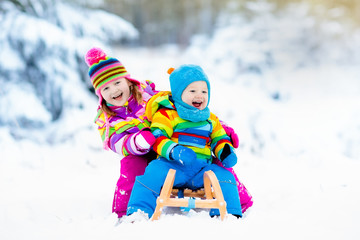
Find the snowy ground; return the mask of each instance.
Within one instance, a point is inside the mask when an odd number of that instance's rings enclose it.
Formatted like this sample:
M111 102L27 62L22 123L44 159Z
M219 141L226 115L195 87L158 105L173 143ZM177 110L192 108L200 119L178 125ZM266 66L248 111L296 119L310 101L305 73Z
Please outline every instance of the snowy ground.
M355 83L359 76L356 68L342 69L327 66L319 69L304 69L292 74L283 73L283 77L290 77L288 83L280 86L286 100L275 101L257 87L245 87L239 83L228 84L213 80L211 109L236 129L241 139L241 148L237 150L239 161L235 168L238 175L253 196L254 204L241 220L230 217L224 222L209 218L206 212L190 212L188 216L167 214L155 222L141 222L116 226L117 218L111 211L112 198L119 171L119 160L113 153L102 151L99 137L92 123L94 111L85 111L74 117L80 120L74 124L61 123L58 127L78 129L73 136L63 136L65 140L62 144L51 145L44 142L40 144L24 140L14 140L7 129L0 129L1 150L0 171L0 239L7 240L34 239L67 239L181 239L196 236L203 238L248 239L360 239L360 179L359 175L360 165L359 154L346 144L359 140L360 101L359 88ZM169 88L165 72L170 66L186 60L169 51L141 50L120 50L113 54L122 60L134 78L155 80L159 89ZM251 136L250 127L256 128L257 137Z

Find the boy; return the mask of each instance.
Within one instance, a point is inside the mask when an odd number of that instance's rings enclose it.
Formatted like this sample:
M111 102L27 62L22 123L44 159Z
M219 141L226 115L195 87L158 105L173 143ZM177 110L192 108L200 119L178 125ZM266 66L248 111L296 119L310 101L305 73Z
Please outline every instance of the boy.
M170 80L171 92L161 92L153 97L148 103L146 109L146 115L152 121L151 130L156 139L153 148L160 156L149 164L144 175L137 177L132 191L127 210L127 215L138 214L151 218L156 206L156 199L159 194L169 169L177 170L174 185L176 187L184 187L192 189L197 189L203 187L203 175L205 171L212 170L218 178L227 206L227 212L238 217L242 216L240 201L234 176L227 170L212 163L212 152L223 163L224 167L232 167L238 162L229 138L226 134L217 117L211 113L208 107L210 96L210 84L208 78L200 67L195 65L183 65L170 73ZM210 216L220 215L218 209L211 209Z

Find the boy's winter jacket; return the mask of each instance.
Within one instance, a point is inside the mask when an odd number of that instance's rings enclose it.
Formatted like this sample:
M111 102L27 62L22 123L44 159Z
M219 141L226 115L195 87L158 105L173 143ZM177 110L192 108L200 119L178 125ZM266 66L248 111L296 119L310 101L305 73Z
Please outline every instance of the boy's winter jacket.
M230 151L234 152L230 139L221 125L219 120L212 112L208 120L199 122L191 122L180 118L175 108L170 92L163 91L155 95L148 103L146 109L146 116L152 123L151 128L156 140L153 146L154 151L166 159L170 159L170 152L176 145L180 144L193 150L196 154L198 159L200 159L208 163L212 163L212 151L216 157L223 161L221 154L226 143L230 146Z

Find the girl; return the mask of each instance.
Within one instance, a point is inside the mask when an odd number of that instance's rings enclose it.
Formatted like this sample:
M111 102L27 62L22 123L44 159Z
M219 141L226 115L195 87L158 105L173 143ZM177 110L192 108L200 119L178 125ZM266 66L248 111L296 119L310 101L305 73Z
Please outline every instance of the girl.
M114 58L109 57L99 48L92 48L86 53L85 60L89 67L89 75L99 100L98 112L95 120L106 150L111 150L123 156L121 160L120 177L117 184L114 196L112 211L116 213L120 219L126 213L127 205L129 200L130 194L134 184L136 176L143 175L146 167L151 160L156 158L156 153L150 150L155 141L154 137L151 133L149 128L150 124L144 113L146 104L152 96L156 94L155 84L149 81L144 84L132 78L120 61ZM237 178L232 169L227 169L232 172L236 179L242 206L243 212L252 205L252 198L244 186ZM224 128L234 144L234 146L238 144L238 138L233 129L223 124ZM216 164L221 165L219 161Z
M154 84L147 80L145 85L130 77L130 75L118 59L108 57L100 48L92 48L86 53L85 60L89 67L89 75L99 100L98 112L95 120L106 150L111 150L123 156L121 162L120 175L114 195L112 211L116 213L119 218L125 214L132 187L136 176L143 174L149 161L156 157L150 149L155 140L149 129L149 122L143 115L146 103L156 92L154 89Z

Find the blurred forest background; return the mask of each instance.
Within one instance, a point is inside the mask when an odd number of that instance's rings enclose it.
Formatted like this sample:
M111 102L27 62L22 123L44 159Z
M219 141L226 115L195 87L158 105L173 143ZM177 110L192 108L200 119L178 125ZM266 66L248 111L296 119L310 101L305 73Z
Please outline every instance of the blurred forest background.
M249 11L248 4L252 2L257 2L257 4L262 1L236 0L131 0L111 0L95 1L89 5L89 1L75 0L72 1L92 7L100 8L118 15L130 22L138 29L140 36L138 44L149 46L154 46L166 43L176 43L183 46L188 45L191 37L195 34L204 34L211 35L213 31L218 17L223 13L242 14L250 19L255 12ZM267 0L261 2L274 4L271 10L276 14L281 14L281 10L289 6L289 4L307 3L311 7L310 12L317 17L320 23L324 21L334 21L344 26L350 30L355 29L360 26L360 1L356 0Z
M217 18L224 12L238 14L251 18L254 13L244 6L250 2L258 2L260 1L238 0L154 0L105 0L97 4L91 3L90 7L98 7L118 15L130 22L139 30L141 36L137 44L151 46L167 43L176 43L182 45L188 45L191 37L195 34L206 34L211 35ZM342 25L347 25L350 30L359 27L360 23L360 1L354 0L269 0L264 2L273 3L275 7L272 9L275 14L292 3L308 3L311 7L310 12L321 21L336 21ZM85 1L79 0L84 4L90 4Z
M254 14L253 9L249 9L250 2L256 2L257 7L260 2L273 4L269 9L274 14L281 14L281 10L292 4L306 3L310 7L309 12L318 19L318 25L325 21L335 22L348 31L356 30L360 25L360 1L356 0L259 0L255 1L243 0L139 0L95 0L91 1L81 0L62 0L65 2L86 7L86 8L101 9L118 15L133 24L135 28L139 31L140 36L136 41L132 41L130 45L157 46L163 44L178 44L181 46L187 46L191 38L194 34L201 34L212 35L218 17L225 12L227 13L240 14L250 19ZM40 4L50 2L45 0L33 1L9 0L17 4L24 6L24 11L37 10L33 3Z
M138 29L140 36L138 44L148 46L154 46L169 43L175 43L184 46L188 45L191 37L195 34L204 34L211 35L214 29L217 18L224 12L238 14L251 18L254 12L244 5L253 2L262 2L260 1L238 0L131 0L107 0L91 3L88 1L76 0L90 7L95 7L100 8L118 15L130 22ZM270 0L266 1L261 1L275 4L272 10L275 15L292 3L308 3L311 7L310 12L318 18L319 22L324 21L335 21L342 25L346 25L350 30L359 27L360 23L360 1L356 0Z

